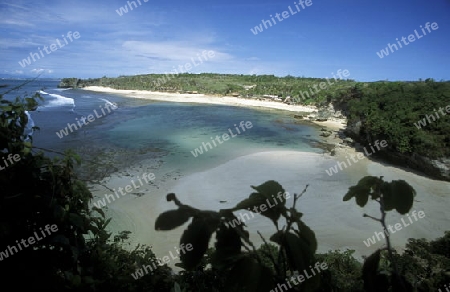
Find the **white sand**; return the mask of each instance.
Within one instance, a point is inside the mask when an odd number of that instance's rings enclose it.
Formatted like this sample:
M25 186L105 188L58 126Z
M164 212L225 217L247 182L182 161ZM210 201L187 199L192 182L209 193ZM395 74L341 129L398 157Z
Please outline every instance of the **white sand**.
M187 103L197 103L223 105L236 106L259 107L269 108L297 112L310 112L317 111L317 108L313 106L289 105L280 102L241 98L228 96L212 96L201 94L184 94L161 92L156 92L140 90L118 90L107 87L93 86L89 86L82 89L92 91L110 93L123 95L129 97L146 99L160 101Z
M310 185L307 192L298 202L297 209L304 213L303 220L315 231L319 244L319 251L350 248L355 249L357 256L367 255L385 243L381 242L374 246L366 247L363 242L377 231L381 231L381 226L370 219L361 217L364 212L379 217L378 205L372 202L363 210L353 201L343 203L342 199L348 188L365 175L384 175L386 180L405 179L419 192L412 210L424 210L426 217L392 235L392 240L395 247L401 250L409 237L433 239L442 236L449 218L448 214L450 183L435 181L391 167L386 167L378 163L363 160L343 171L330 177L324 171L335 164L335 159L326 155L311 153L286 151L256 153L238 158L204 172L194 173L164 186L150 191L148 195L139 198L132 196L124 197L110 205L109 215L114 218L111 226L112 230L132 230L131 244L143 243L151 245L158 257L165 256L177 246L182 233L186 225L171 231L154 231L155 218L163 211L175 208L174 203L165 201L165 195L169 192L174 192L183 203L202 209L217 210L232 207L241 200L247 197L253 190L249 185L258 185L270 179L278 181L290 194L301 192L306 184ZM260 230L267 239L275 230L270 220L257 215L246 222L252 235L252 239L258 246L261 242L255 231ZM400 218L406 217L390 213L388 220L390 224L401 223ZM146 171L136 168L134 176ZM292 197L288 202L289 207L292 203ZM227 203L219 203L222 199ZM123 186L125 182L117 184Z

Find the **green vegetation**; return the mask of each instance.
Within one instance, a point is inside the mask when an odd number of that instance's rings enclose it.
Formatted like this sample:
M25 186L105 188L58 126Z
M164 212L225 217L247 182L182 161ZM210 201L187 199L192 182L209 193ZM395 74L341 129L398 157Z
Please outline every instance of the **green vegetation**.
M195 91L199 93L215 95L223 95L238 94L242 97L261 97L264 95L270 95L277 96L283 99L290 96L293 103L314 103L338 96L340 92L343 92L356 83L351 80L331 79L332 85L328 85L328 89L322 91L318 86L316 91L313 87L319 85L321 81L327 83L327 80L322 78L301 78L289 76L283 77L276 77L273 75L241 75L204 73L200 74L186 74L175 75L153 74L130 76L122 76L115 78L106 78L86 79L66 78L61 81L60 87L72 87L101 86L110 87L116 89L161 91L174 92L191 92ZM302 98L301 92L308 92L304 93Z
M243 211L266 202L284 190L276 181L269 181L254 187L255 192L231 209L223 209L218 212L201 210L182 204L173 193L166 197L179 208L161 214L155 224L156 230L170 230L191 220L181 239L181 243L192 243L195 252L181 255L183 271L174 275L171 269L164 265L136 280L130 275L139 268L157 260L150 248L141 245L130 251L125 248L129 232L125 231L113 236L106 229L110 219L106 219L101 209L88 207L92 196L85 183L79 179L74 167L81 162L78 155L70 151L60 154L60 158L50 159L34 147L32 137L23 133L28 119L25 110L35 110L38 96L12 101L5 100L0 96L0 161L6 160L8 156L18 154L21 159L0 172L0 251L3 257L0 262L3 289L49 291L196 291L270 291L278 284L284 284L294 271L301 271L318 262L325 262L328 268L299 285L293 285L291 291L328 291L362 291L369 281L380 281L377 285L389 285L393 291L403 291L396 288L397 278L411 287L412 291L430 291L439 289L450 282L450 231L442 238L429 242L422 239L410 240L402 256L389 249L370 256L363 266L352 257L352 251L336 251L316 255L317 245L315 233L302 220L302 214L295 208L303 193L295 195L293 206L286 206L286 200L278 198L276 206L260 213L274 223L275 233L260 247L253 246L244 223L232 228L224 223L237 218L232 212ZM382 212L394 209L401 213L409 211L414 190L405 182L386 183L377 178L370 177L363 179L346 194L345 200L355 196L358 204L365 205L369 197L385 206ZM3 253L20 240L28 238L47 224L57 224L58 231L26 248L6 257ZM208 243L215 232L216 242L214 248L208 250Z
M349 125L361 120L362 124L360 136L366 136L373 141L377 139L388 141L390 149L400 153L411 154L416 154L432 158L445 157L450 157L450 113L446 113L445 107L450 105L450 82L435 82L431 80L423 82L379 82L364 84L357 84L345 97L348 102L349 114ZM433 119L420 129L415 126L419 120L423 120L428 115L436 115L434 110L438 110L443 107L445 115L439 114L439 118Z

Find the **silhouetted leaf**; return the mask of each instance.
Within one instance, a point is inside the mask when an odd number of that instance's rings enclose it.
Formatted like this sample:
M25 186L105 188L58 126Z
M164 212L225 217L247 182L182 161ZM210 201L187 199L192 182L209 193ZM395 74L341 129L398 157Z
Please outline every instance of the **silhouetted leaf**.
M277 232L270 237L270 241L274 242L280 245L282 244L282 237L284 233L281 231L279 231Z
M373 290L376 285L378 276L378 268L380 260L380 250L377 250L377 251L370 255L365 261L363 265L362 273L362 277L364 282L364 286L371 291L375 291L377 290Z
M370 194L362 192L364 193L358 193L355 198L355 200L358 205L358 206L363 207L367 204L369 196L369 195Z
M259 193L263 195L266 199L272 199L278 195L280 193L284 195L285 191L281 185L277 182L273 180L270 180L258 186L250 186L254 189ZM285 201L283 197L281 195L281 199L276 201L281 201L280 203L284 205Z
M394 209L395 207L394 196L392 192L391 184L387 182L383 182L381 189L381 190L383 197L384 211L390 211Z
M317 240L314 231L302 221L297 221L297 223L299 230L300 234L300 238L301 238L307 242L310 249L313 254L316 252L317 248Z
M240 202L232 209L233 211L241 209L244 209L252 211L253 210L255 206L259 208L260 205L264 203L265 199L263 195L257 193L253 193L248 197L250 198L245 199Z
M205 219L200 217L194 217L192 222L184 232L182 236L180 241L180 245L183 244L186 246L191 243L193 249L189 251L185 248L186 252L180 254L180 258L185 268L188 270L194 269L200 262L208 247L208 244L212 234L214 231Z
M414 195L415 197L416 193L413 187L409 185L406 181L402 180L391 181L391 186L395 208L400 214L405 214L409 212L413 205Z
M379 178L372 176L366 176L360 180L355 186L351 186L346 194L343 199L343 201L347 201L356 196L356 201L359 206L363 207L367 203L369 194L373 198L377 197L377 187L379 183Z
M285 208L286 201L284 197L285 192L281 185L277 182L272 180L264 183L258 186L250 186L254 189L259 193L252 193L249 198L244 200L237 204L233 210L246 209L252 212L259 213L264 216L269 218L275 223L279 218L282 212Z
M294 234L287 232L285 235L286 243L285 247L286 247L287 258L290 264L292 270L302 271L308 268L309 265L313 263L314 252L312 252L308 242Z
M171 230L177 227L182 225L188 221L191 216L190 212L187 210L183 209L179 208L181 209L171 210L167 211L160 214L156 220L155 225L155 230Z
M215 251L212 257L211 262L216 268L220 268L228 266L238 259L238 257L241 253L241 239L236 229L241 227L239 226L232 228L222 224L217 231L216 236Z

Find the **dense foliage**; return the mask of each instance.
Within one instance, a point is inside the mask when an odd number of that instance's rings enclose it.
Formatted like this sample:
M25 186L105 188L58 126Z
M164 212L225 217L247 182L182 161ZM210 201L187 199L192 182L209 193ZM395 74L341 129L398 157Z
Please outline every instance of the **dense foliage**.
M153 74L130 76L121 76L117 78L104 78L88 79L66 78L61 81L61 86L68 87L102 86L117 89L161 91L176 92L196 92L205 94L220 95L225 95L238 94L243 97L262 97L265 95L277 96L284 99L290 95L292 102L303 103L315 103L319 100L322 101L334 96L338 96L340 92L344 91L354 84L355 81L330 78L328 82L323 78L302 78L289 76L283 77L277 77L273 75L248 75L214 74L207 73L197 74L186 74L175 75ZM322 81L327 85L327 89L320 89L319 85Z
M415 153L432 158L445 157L450 157L450 82L435 82L431 80L423 82L377 82L364 84L358 84L349 91L344 97L348 103L349 119L349 124L361 121L361 137L367 137L372 141L377 139L389 141L389 149L402 153ZM445 111L448 105L449 112ZM417 124L421 119L422 124ZM439 111L440 107L444 110ZM425 119L426 125L423 124Z
M1 285L19 289L54 291L139 291L145 287L145 291L153 291L170 286L170 268L161 267L145 280L132 281L131 273L135 271L137 263L143 262L155 256L147 247L140 247L131 252L124 250L120 243L127 238L126 232L111 239L111 235L105 229L108 223L100 209L90 208L89 203L92 196L85 183L79 180L73 170L75 164L80 162L77 155L69 151L59 157L52 160L34 149L32 143L32 136L25 131L28 121L27 110L35 110L37 103L37 96L12 101L4 100L0 94L0 162L8 161L8 157L20 157L0 171L0 250L2 258L0 262ZM58 231L45 233L44 227L56 225ZM30 244L29 238L34 238L34 242Z

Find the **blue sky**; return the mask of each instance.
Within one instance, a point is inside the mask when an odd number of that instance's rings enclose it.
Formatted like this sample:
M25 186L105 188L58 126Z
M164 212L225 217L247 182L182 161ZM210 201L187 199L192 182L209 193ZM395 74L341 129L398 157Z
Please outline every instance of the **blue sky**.
M418 1L414 0L378 1L344 0L311 0L312 5L302 8L297 0L193 1L139 0L135 0L137 6L131 10L126 0L60 0L35 0L31 1L11 0L0 0L0 76L27 77L39 74L43 77L75 77L84 78L170 72L175 67L183 66L204 51L215 51L215 56L192 67L190 73L273 74L279 76L331 77L340 69L350 71L349 78L359 81L437 79L450 80L450 0ZM376 54L390 43L395 43L397 38L414 34L415 29L423 36L382 58ZM71 41L67 38L67 45L43 51L44 46L48 47L59 39L61 44L69 32L79 32L80 37ZM260 25L262 20L270 20L271 14L277 23L255 35L250 29ZM39 54L39 48L44 56L22 67L19 62L29 57L31 53ZM428 22L438 24L438 28L424 35L419 28ZM289 12L288 17L279 22L274 15L289 10L289 5L296 14ZM128 12L119 16L116 10L127 5ZM294 2L300 7L300 13L296 10Z

